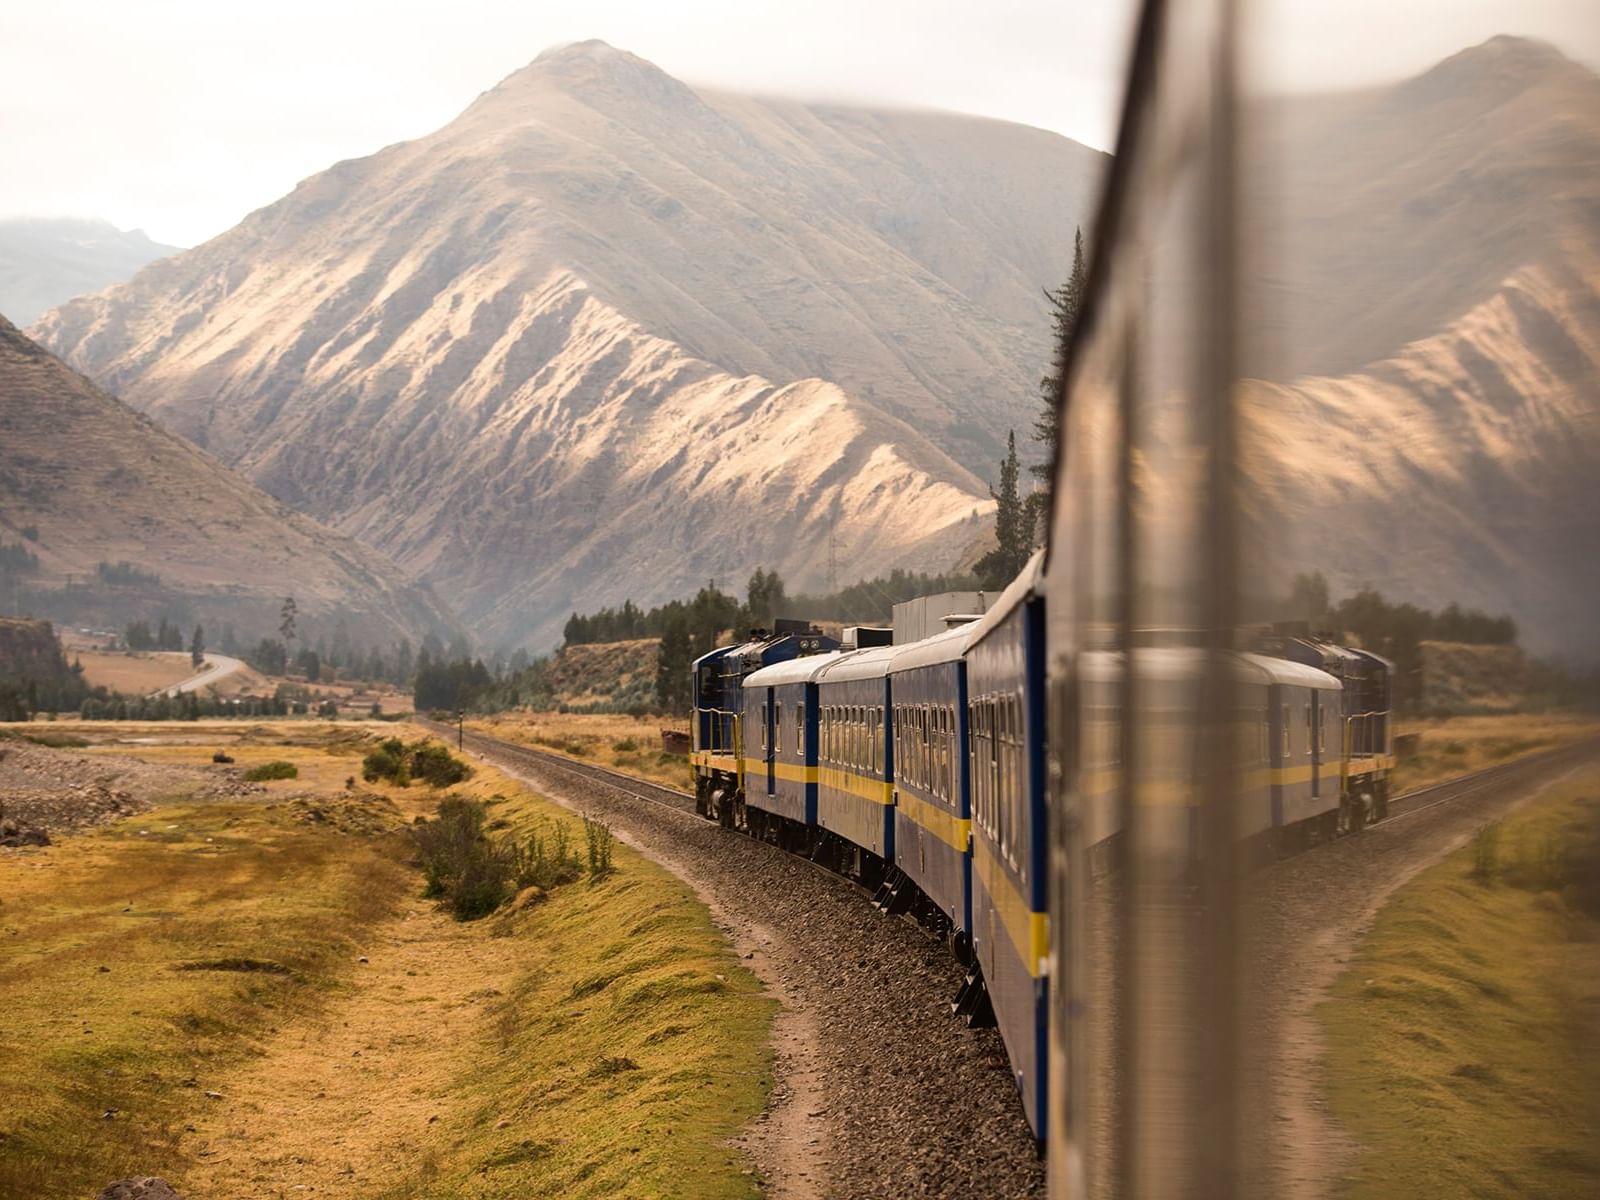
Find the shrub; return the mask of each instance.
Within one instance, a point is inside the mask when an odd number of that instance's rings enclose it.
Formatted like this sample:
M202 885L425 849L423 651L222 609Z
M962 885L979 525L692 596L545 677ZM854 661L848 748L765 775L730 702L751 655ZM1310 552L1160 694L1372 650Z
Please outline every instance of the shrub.
M548 841L536 831L520 844L513 846L514 864L514 878L517 890L529 887L538 887L547 890L564 883L573 882L582 875L582 866L575 852L571 849L568 831L564 823L557 822Z
M628 737L614 743L613 746L614 751L618 753L632 753L638 751L638 745L635 739Z
M448 787L465 780L471 775L471 769L465 762L451 754L443 745L433 742L423 742L411 751L410 771L413 776L423 779L433 786L441 788Z
M583 820L588 859L589 874L592 881L597 881L613 871L612 856L615 839L610 826L604 822L584 815Z
M298 767L293 763L281 759L261 764L248 770L245 775L245 779L251 781L262 781L284 779L293 779L298 777Z
M470 777L473 771L468 764L452 755L444 746L436 742L422 741L409 748L398 738L388 738L363 759L363 776L369 783L384 778L404 788L414 776L438 788L449 787Z
M479 801L458 797L447 797L439 802L436 819L413 827L413 837L418 848L424 879L424 896L443 899L457 919L468 920L490 914L508 898L512 871L511 855L487 838L484 831L486 807Z
M1479 883L1492 884L1499 873L1499 824L1495 822L1480 827L1473 837L1472 846L1473 863L1468 875Z

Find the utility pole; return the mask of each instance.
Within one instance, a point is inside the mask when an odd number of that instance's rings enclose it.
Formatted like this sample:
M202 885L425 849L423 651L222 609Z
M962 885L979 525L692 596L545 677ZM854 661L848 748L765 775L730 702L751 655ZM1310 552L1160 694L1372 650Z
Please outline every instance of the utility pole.
M458 708L458 751L464 750L464 709Z

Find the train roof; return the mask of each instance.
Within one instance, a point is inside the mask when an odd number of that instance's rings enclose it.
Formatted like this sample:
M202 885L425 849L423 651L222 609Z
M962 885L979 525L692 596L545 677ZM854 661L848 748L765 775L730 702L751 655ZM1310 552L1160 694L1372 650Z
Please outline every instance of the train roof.
M1229 655L1233 662L1235 678L1240 681L1338 690L1342 686L1336 677L1319 669L1285 659L1253 653L1234 653ZM1141 647L1132 651L1140 679L1165 682L1197 678L1206 661L1208 651L1191 647ZM1095 682L1114 682L1123 678L1125 654L1119 651L1090 651L1079 656L1079 672L1084 679Z
M842 657L845 652L835 650L827 653L798 657L764 667L745 677L744 686L766 687L814 681L818 673L828 665Z
M960 660L972 635L972 624L956 626L915 642L893 647L888 669L889 674Z
M884 646L844 653L817 673L816 679L818 683L833 683L886 677L889 663L898 648L893 646Z
M1307 687L1323 690L1339 690L1343 686L1336 677L1322 670L1289 660L1242 651L1236 657L1244 668L1239 674L1246 679L1251 678L1252 669L1265 677L1264 681L1258 677L1254 681L1274 684Z
M1022 603L1039 588L1043 573L1044 550L1035 552L1013 581L1002 592L981 619L971 626L967 642L968 646L976 645L991 631L1002 623L1012 610Z
M696 668L702 664L729 654L742 648L742 644L721 647L717 647L694 659L691 665Z

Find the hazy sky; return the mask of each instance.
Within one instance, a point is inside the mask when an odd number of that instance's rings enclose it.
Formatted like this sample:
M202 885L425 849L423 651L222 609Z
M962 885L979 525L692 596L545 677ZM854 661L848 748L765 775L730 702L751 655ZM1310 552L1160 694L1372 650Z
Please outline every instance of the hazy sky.
M219 0L53 0L8 7L0 44L0 215L95 215L183 246L211 237L331 163L423 134L447 122L480 93L551 45L595 36L639 54L688 82L799 96L872 100L970 111L1039 125L1106 149L1111 146L1134 0L430 0L283 0L261 5ZM1600 0L1277 0L1256 46L1283 82L1309 88L1398 78L1499 31L1545 37L1590 64L1600 63Z

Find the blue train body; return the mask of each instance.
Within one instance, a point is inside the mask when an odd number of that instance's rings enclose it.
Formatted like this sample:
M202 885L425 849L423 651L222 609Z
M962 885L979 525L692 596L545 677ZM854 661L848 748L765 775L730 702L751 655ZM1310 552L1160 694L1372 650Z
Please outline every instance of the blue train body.
M950 935L957 955L974 970L960 1004L969 1017L992 1013L1006 1048L1027 1120L1038 1135L1046 1128L1050 981L1049 854L1046 766L1046 619L1041 556L1037 555L982 618L915 643L841 651L831 639L788 631L713 651L694 663L694 754L700 811L877 886L884 911L908 911ZM1371 655L1305 639L1279 641L1264 646L1270 653L1232 655L1240 746L1240 835L1279 844L1346 831L1350 812L1372 811L1387 796L1389 664ZM1117 797L1125 785L1121 747L1104 718L1120 705L1129 664L1156 711L1169 699L1175 710L1199 681L1200 652L1173 645L1080 654L1077 707L1057 717L1074 723L1080 830L1110 867L1119 833ZM1165 836L1180 854L1194 851L1186 756L1165 757L1154 740L1144 748L1142 784L1171 795Z

